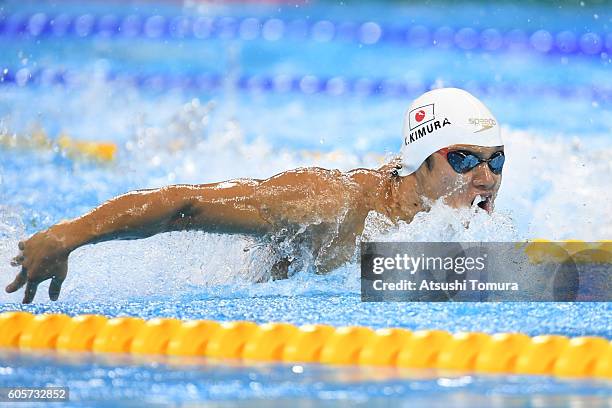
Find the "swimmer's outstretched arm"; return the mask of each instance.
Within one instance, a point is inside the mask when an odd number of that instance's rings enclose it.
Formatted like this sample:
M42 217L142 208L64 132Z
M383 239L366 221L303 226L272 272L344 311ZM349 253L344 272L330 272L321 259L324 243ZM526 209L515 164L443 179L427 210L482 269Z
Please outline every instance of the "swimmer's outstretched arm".
M52 301L57 299L67 273L68 255L80 246L117 239L135 239L144 238L163 232L185 230L201 230L211 232L262 234L268 231L271 226L259 214L257 199L253 193L260 182L256 180L238 180L233 182L198 185L175 185L158 189L134 191L112 199L82 216L70 221L63 221L35 234L27 240L19 242L20 254L13 259L11 265L22 268L13 281L6 287L6 291L11 293L26 285L23 303L30 303L35 296L38 284L50 278L49 296Z
M185 230L198 230L223 233L264 234L274 228L272 220L282 219L291 222L291 217L299 218L304 215L294 211L288 215L280 213L285 210L278 203L302 202L305 197L312 202L313 191L319 190L318 197L336 194L330 186L341 184L329 182L339 176L339 172L307 171L298 170L283 173L265 180L242 179L219 183L196 185L175 185L158 189L134 191L112 199L82 216L70 221L63 221L35 234L27 240L19 243L20 254L14 258L11 264L21 268L14 281L6 287L6 291L11 293L26 285L23 303L30 303L34 298L38 284L50 278L49 297L53 300L57 299L67 272L67 264L69 253L81 246L116 239L136 239L145 238L162 232ZM307 213L313 209L307 206L301 211ZM294 209L301 206L289 206Z

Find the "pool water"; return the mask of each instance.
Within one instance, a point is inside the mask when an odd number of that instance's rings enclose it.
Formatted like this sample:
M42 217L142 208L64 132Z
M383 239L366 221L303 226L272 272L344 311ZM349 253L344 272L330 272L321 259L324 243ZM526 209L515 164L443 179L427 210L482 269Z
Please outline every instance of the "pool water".
M342 169L378 166L399 152L402 116L411 99L433 86L461 86L483 99L503 125L507 164L494 215L439 206L413 223L382 232L374 221L367 228L377 238L432 241L511 241L532 238L601 240L612 238L612 161L611 6L604 4L555 6L537 3L488 5L482 2L459 6L439 1L426 6L395 3L348 5L341 2L241 5L175 3L37 2L7 1L0 4L0 271L7 284L17 271L8 265L19 239L64 219L76 217L114 196L130 190L179 183L202 183L240 177L267 177L289 168L314 165ZM369 326L537 334L594 335L612 339L610 303L360 303L359 265L353 261L322 277L302 271L284 281L253 283L266 267L267 249L250 238L177 231L137 241L110 242L81 248L70 255L69 274L58 303L45 299L48 283L41 284L34 305L20 305L21 294L0 293L0 310L164 317ZM58 384L69 385L73 403L80 405L230 404L237 399L255 405L274 399L279 405L388 404L486 406L606 405L612 396L609 382L513 376L442 376L438 373L371 369L192 361L188 366L164 359L81 355L19 354L3 351L0 357L0 386ZM31 136L43 132L53 141L63 133L77 139L116 142L119 154L111 164L68 157L57 148L42 146Z
M9 374L13 382L35 384L57 383L70 384L71 399L75 396L93 406L110 406L120 399L122 406L194 406L201 401L207 401L206 406L235 406L236 402L250 406L385 406L389 405L438 407L451 406L467 407L482 406L568 406L575 404L592 407L605 407L609 400L608 383L593 381L564 381L548 377L442 376L432 372L375 368L333 367L319 365L245 364L235 361L216 362L203 359L182 360L150 357L144 358L116 355L94 357L87 354L64 356L40 353L30 355L2 353L2 361L14 368Z

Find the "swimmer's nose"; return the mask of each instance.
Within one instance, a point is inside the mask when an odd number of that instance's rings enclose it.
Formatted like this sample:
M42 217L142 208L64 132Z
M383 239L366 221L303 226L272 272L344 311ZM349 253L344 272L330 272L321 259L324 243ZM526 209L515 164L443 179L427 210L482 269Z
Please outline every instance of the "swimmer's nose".
M473 170L473 176L472 181L473 185L479 189L483 190L487 190L492 189L495 185L496 181L494 175L486 163L482 163Z

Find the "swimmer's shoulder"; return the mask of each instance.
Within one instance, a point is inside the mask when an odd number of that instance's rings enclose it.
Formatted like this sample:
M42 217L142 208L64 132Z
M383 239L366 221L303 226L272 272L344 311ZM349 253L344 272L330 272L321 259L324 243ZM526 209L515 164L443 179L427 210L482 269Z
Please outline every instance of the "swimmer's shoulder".
M317 185L323 190L337 191L346 194L353 195L351 193L359 195L364 193L371 189L377 189L380 184L386 182L396 174L396 164L388 164L378 169L358 168L347 171L342 171L338 169L331 169L320 167L300 167L280 173L268 179L266 184L286 184L309 185Z
M370 185L377 185L388 181L393 178L398 176L398 172L401 167L400 161L394 159L387 163L376 169L362 168L356 168L346 173L352 179L358 183L365 186Z
M299 167L281 172L264 179L240 178L233 179L213 184L215 188L229 188L237 186L255 188L266 186L277 186L295 184L326 184L329 188L334 185L339 186L352 187L361 186L365 188L376 185L387 180L397 174L398 165L394 160L377 169L358 168L347 171L342 171L338 169L332 169L314 166L304 167Z
M284 171L268 178L263 182L272 183L286 183L297 182L302 183L307 182L311 182L315 183L320 182L328 182L335 179L339 180L343 177L344 173L337 169L329 169L321 167L299 167Z

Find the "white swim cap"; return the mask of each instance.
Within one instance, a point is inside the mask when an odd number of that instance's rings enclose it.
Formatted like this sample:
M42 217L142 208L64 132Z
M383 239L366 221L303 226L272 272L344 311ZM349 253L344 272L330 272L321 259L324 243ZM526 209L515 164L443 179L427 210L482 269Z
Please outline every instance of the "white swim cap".
M404 141L401 149L402 167L398 173L403 176L408 175L417 170L427 157L441 149L456 144L466 144L490 147L503 145L500 128L494 116L482 102L466 91L455 88L442 88L426 92L414 101L404 116L403 133Z

